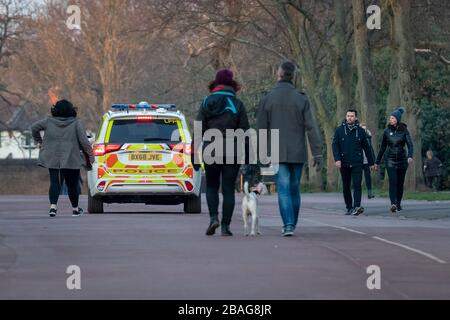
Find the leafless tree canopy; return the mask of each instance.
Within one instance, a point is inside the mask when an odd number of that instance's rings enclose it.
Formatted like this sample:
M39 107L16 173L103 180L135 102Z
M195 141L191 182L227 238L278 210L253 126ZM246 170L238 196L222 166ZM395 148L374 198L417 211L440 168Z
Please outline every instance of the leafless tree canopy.
M348 107L356 106L376 138L384 124L383 116L396 104L405 104L413 110L408 116L409 126L420 147L422 122L420 100L424 89L418 74L416 59L427 59L431 68L447 68L450 63L449 32L450 5L448 1L390 0L365 1L355 0L219 0L51 0L41 1L21 0L0 0L0 95L13 95L33 105L39 113L47 114L50 104L48 91L73 101L80 111L80 115L92 130L96 130L102 114L114 103L147 101L174 103L192 120L216 70L231 67L242 86L241 96L253 122L259 98L274 84L276 67L282 60L290 59L300 66L295 83L310 99L325 138L324 153L327 159L326 186L332 190L338 182L331 155L331 139L335 128ZM365 24L368 17L366 10L371 3L381 7L381 30L369 30ZM80 7L80 26L71 30L66 23L71 14L66 10L70 4ZM413 188L420 182L420 172L413 172L407 183ZM322 177L311 172L309 178L319 189L322 185ZM436 101L442 107L448 107L448 98L441 96ZM380 63L384 63L383 72L379 73Z

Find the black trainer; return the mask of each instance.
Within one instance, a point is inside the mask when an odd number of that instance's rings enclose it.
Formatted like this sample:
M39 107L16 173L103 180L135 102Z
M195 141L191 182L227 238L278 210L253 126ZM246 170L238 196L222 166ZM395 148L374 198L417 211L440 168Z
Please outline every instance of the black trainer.
M345 214L346 215L351 215L353 211L353 208L348 208Z
M390 211L393 213L397 212L397 208L398 209L396 205L394 204L392 204L390 208Z
M57 209L51 208L50 208L49 212L49 216L51 217L55 217L57 214Z
M81 216L84 212L82 208L78 208L78 211L74 210L73 211L72 216Z
M230 230L228 225L222 225L221 232L222 236L233 236L233 234Z
M403 209L399 203L397 206L397 211L402 211Z
M207 229L206 234L206 235L210 236L215 234L215 230L219 227L219 221L217 220L212 220L210 223L210 224Z

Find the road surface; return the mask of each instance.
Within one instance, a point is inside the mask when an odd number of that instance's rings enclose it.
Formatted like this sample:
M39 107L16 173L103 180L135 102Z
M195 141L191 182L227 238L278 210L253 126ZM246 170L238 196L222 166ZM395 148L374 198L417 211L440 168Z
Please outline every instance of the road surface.
M148 206L136 204L104 205L107 213L95 215L86 214L81 217L72 217L67 197L61 197L58 216L52 220L48 216L47 196L0 196L0 299L192 299L196 300L229 299L450 299L450 202L405 201L403 214L392 216L388 211L388 199L363 200L367 212L360 217L343 216L343 201L340 194L302 194L301 224L292 238L281 237L281 228L276 195L263 196L260 200L262 235L257 237L244 237L241 213L236 209L231 227L234 237L223 237L218 234L208 238L204 233L209 221L204 198L202 214L182 214L182 206ZM68 290L68 282L70 287L79 284L81 289ZM86 208L87 197L82 197L81 206ZM237 195L236 206L239 210L241 196ZM71 265L80 270L68 269Z

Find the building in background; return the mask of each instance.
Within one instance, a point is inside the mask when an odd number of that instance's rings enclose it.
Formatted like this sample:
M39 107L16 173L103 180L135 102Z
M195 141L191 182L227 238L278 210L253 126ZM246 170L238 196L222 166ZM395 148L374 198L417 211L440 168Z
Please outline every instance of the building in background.
M0 99L0 160L9 159L37 159L38 157L39 151L32 138L30 128L32 123L40 118L36 111L35 107L31 103L22 101L16 97L6 97L2 96Z

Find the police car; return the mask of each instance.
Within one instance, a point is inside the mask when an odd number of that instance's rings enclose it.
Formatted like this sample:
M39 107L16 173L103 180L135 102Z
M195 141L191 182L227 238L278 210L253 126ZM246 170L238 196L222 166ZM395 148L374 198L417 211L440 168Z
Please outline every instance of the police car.
M143 102L136 105L118 104L112 105L112 110L105 114L93 148L95 159L92 170L88 172L88 212L93 213L103 213L105 203L184 204L184 213L201 213L200 193L201 181L201 170L195 171L191 161L192 141L185 118L181 112L176 110L176 105L156 105Z

